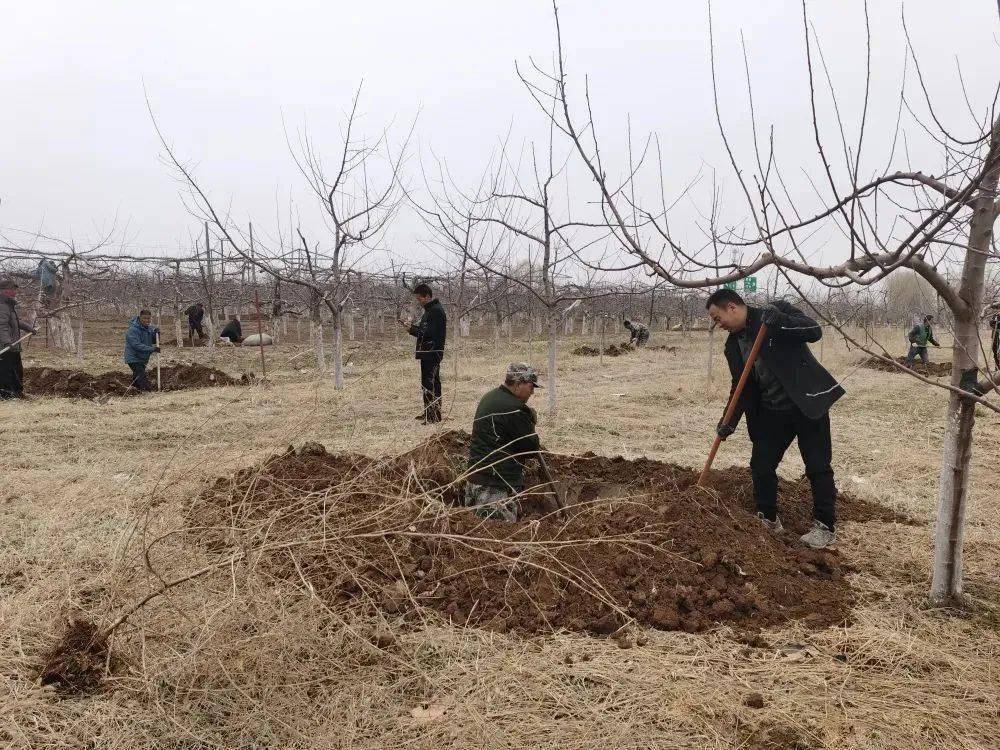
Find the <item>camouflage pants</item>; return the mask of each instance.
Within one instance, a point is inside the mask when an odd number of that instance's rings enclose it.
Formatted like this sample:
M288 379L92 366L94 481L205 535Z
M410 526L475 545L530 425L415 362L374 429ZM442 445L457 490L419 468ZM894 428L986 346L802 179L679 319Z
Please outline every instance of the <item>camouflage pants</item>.
M911 344L906 360L908 364L913 364L918 355L925 366L929 364L928 350L926 345L922 346L915 344Z
M508 490L467 483L465 489L465 505L470 508L474 508L476 516L483 519L493 519L514 523L517 519L517 501L511 498Z

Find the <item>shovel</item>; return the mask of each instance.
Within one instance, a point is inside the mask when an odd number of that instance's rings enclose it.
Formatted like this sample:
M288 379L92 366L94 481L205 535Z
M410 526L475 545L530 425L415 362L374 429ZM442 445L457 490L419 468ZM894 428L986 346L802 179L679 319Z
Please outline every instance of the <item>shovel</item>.
M29 332L22 336L5 347L0 351L0 357L15 346L31 337L36 332Z
M556 483L546 462L541 453L538 454L540 472L543 480L552 488L552 492L555 498L560 517L564 519L567 517L566 503L563 489Z
M767 325L762 323L748 356L739 380L731 395L721 424L729 424L735 412L737 405L742 394L767 332ZM717 435L707 458L705 465L697 482L697 486L705 486L712 463L723 440L721 436Z

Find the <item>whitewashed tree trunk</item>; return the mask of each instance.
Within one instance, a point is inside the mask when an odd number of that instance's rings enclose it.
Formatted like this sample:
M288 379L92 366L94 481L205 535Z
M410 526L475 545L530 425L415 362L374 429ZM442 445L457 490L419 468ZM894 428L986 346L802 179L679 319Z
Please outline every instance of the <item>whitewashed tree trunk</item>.
M325 370L325 344L323 336L323 328L322 321L310 320L310 335L312 339L314 348L317 368L321 373Z
M548 360L548 372L545 384L548 398L548 411L551 416L555 416L557 405L557 373L556 369L557 357L557 339L559 324L559 314L554 308L549 311Z
M962 566L965 517L971 465L973 431L975 420L975 402L961 396L953 391L950 396L945 422L939 485L934 564L930 597L936 604L947 604L961 597L963 592ZM996 195L1000 174L1000 118L993 127L984 176L977 191L958 296L966 303L965 311L954 310L954 336L951 384L955 387L963 387L963 376L971 379L978 375L980 349L978 317L982 308L986 267L992 242L994 225L998 217Z
M49 331L51 336L53 345L57 348L67 352L75 352L77 348L76 334L73 329L72 321L67 311L62 311L51 315L48 319Z
M178 348L183 346L182 312L179 304L175 304L175 315L174 324L175 336Z
M334 330L333 341L334 384L336 390L342 390L344 386L343 355L343 338L342 313L334 313L333 318L333 326ZM348 320L353 335L353 316L348 315Z
M76 340L76 359L78 362L82 362L84 358L84 321L81 316L78 323L78 330Z
M348 337L349 341L355 341L355 318L353 313L345 313L346 317Z

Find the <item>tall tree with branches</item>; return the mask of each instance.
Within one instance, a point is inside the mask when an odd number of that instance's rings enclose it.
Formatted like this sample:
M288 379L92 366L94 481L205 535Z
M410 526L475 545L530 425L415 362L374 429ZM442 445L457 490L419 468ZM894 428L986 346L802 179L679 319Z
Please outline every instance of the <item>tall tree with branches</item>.
M803 1L802 18L811 130L819 159L818 179L812 182L822 205L809 212L793 199L780 168L773 136L762 144L753 103L753 93L747 64L748 124L754 151L750 166L740 161L720 112L711 13L709 19L715 112L721 138L749 218L735 225L712 221L702 248L689 248L670 231L667 206L661 201L655 209L637 201L633 189L640 165L655 161L662 185L662 160L644 157L661 152L654 136L617 182L609 177L591 107L589 85L583 86L581 117L569 87L558 7L553 3L557 53L553 69L517 70L526 88L556 129L568 140L595 187L603 218L625 253L674 286L703 289L738 280L773 266L795 289L802 279L813 279L832 288L874 285L904 267L923 277L948 307L954 322L953 373L947 385L910 373L949 392L943 439L931 598L937 603L951 602L962 595L962 547L977 404L1000 414L995 394L1000 378L983 356L986 349L980 329L987 265L998 260L993 231L1000 212L997 189L1000 178L1000 121L994 100L977 109L969 104L971 134L960 136L944 125L930 95L916 54L908 44L925 119L918 115L904 88L899 105L945 154L943 167L936 175L907 165L892 167L899 158L894 147L880 169L864 175L862 155L872 127L868 121L871 66L871 35L865 8L869 61L855 139L848 139L839 102ZM836 146L831 148L820 110L819 71L827 83ZM829 264L815 262L819 243L838 237L843 257ZM738 250L731 262L719 262L702 251L715 245ZM861 349L872 352L814 307L815 312ZM899 141L901 123L898 119L892 143ZM842 153L842 166L836 167L835 152ZM946 268L958 270L953 282Z

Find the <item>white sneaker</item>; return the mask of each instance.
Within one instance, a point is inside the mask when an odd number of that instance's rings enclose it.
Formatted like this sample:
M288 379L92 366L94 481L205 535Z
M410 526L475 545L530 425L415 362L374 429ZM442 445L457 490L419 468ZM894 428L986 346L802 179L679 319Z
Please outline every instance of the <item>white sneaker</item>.
M775 516L775 520L773 521L768 520L761 512L757 512L757 517L766 528L773 533L777 534L783 531L783 526L778 516Z
M800 537L800 541L813 549L821 549L826 548L832 545L836 542L836 533L823 523L815 519L811 530Z

